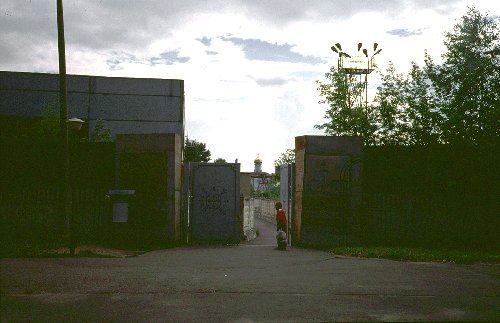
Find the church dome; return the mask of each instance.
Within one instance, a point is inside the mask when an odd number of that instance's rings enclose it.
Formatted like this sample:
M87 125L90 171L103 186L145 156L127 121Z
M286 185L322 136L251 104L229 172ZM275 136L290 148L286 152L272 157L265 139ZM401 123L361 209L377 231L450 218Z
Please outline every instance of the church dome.
M258 156L257 156L254 161L255 164L262 164L262 159Z

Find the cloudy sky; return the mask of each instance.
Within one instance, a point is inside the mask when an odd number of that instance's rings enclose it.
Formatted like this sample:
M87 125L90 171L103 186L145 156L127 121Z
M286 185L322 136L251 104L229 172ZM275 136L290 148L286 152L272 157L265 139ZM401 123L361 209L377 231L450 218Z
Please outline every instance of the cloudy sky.
M471 5L497 19L500 15L500 1L419 0L136 0L64 0L67 66L68 74L185 79L186 131L190 138L206 143L214 158L221 157L231 162L238 158L243 171L252 171L254 157L261 155L264 171L273 172L273 161L288 148L293 148L295 135L322 135L313 126L322 122L326 107L318 104L319 97L314 80L324 80L324 74L338 59L329 48L338 41L349 54L357 53L357 42L362 42L371 54L375 41L383 51L376 57L379 69L384 70L392 60L399 72L406 72L413 60L421 65L425 48L438 63L443 50L443 36L466 11L467 7ZM0 5L0 70L58 73L57 44L56 0L1 0ZM373 72L369 78L370 98L380 81Z

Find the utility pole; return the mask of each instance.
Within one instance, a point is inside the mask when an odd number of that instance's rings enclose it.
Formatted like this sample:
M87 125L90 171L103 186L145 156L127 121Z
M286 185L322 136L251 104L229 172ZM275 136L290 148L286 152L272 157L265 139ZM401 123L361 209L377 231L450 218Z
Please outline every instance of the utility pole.
M64 234L68 238L70 253L74 255L74 248L72 226L72 194L70 184L69 143L69 133L67 121L68 121L67 97L66 74L65 40L64 33L63 4L62 0L57 0L57 16L58 38L59 70L60 94L59 92L60 114L60 123L63 163L63 189L64 207L63 207L65 218L65 230Z

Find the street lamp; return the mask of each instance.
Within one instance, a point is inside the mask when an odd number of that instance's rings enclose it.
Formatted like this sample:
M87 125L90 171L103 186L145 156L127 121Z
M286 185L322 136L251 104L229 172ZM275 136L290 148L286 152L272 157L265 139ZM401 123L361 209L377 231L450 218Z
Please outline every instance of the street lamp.
M78 118L71 118L66 121L67 125L69 129L76 132L81 130L82 126L86 122Z

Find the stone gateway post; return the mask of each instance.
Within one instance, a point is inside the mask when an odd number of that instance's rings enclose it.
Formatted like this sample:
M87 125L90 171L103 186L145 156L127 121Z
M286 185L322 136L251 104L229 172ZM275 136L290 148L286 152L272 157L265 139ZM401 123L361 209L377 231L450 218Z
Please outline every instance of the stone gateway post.
M176 134L118 134L116 140L116 152L117 156L116 175L116 188L121 189L134 190L134 202L126 223L121 224L122 230L128 234L127 239L134 239L142 244L167 243L180 243L182 238L181 197L181 182L182 138Z
M361 177L362 167L361 161L362 151L362 141L360 137L312 136L300 136L295 138L295 151L296 155L295 170L295 184L293 222L294 226L294 243L305 245L328 246L343 245L359 241L359 217L362 193Z

